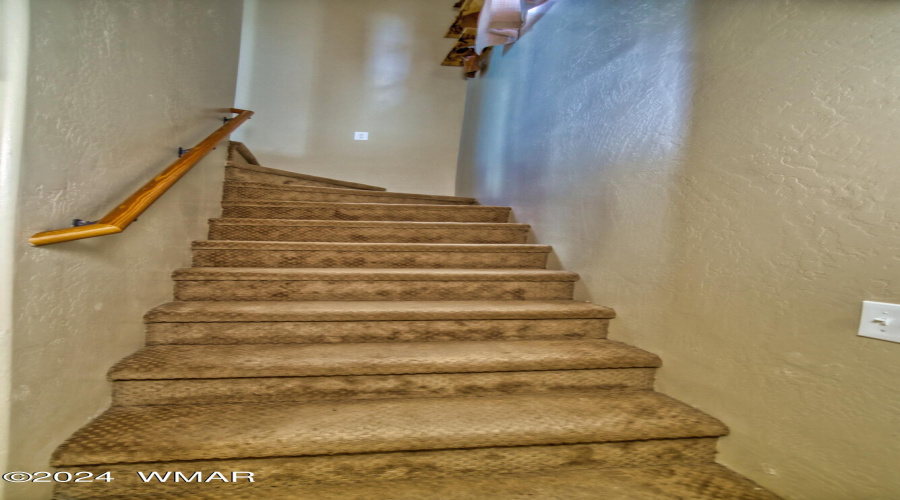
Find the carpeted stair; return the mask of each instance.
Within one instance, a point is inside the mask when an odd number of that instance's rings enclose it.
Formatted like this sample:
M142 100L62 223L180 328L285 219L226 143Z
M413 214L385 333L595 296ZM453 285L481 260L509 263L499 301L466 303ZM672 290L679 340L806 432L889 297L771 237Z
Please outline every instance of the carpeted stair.
M528 225L508 223L509 207L480 207L470 198L385 192L376 187L261 167L246 147L232 142L223 201L223 218L210 220L210 240L193 243L194 267L174 271L175 300L147 313L147 346L112 367L113 406L59 446L51 464L63 471L111 472L114 482L60 483L56 498L187 499L519 499L776 499L748 480L714 463L715 439L728 431L720 421L651 389L658 357L605 337L612 309L572 300L577 274L546 269L549 246L526 244ZM254 472L255 482L196 481L194 474L222 473L228 480L235 471ZM169 480L143 482L139 473L156 472Z

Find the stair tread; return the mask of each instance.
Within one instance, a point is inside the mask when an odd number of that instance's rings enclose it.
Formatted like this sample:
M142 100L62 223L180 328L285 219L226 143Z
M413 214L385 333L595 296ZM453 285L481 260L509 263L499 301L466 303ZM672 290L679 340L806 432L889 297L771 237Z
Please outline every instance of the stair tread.
M441 320L541 319L607 319L615 317L615 312L610 308L586 302L570 300L546 300L542 301L307 301L176 301L163 304L149 311L144 318L147 323L195 322L354 321Z
M420 268L243 268L198 267L179 269L173 272L173 280L180 281L263 281L269 280L290 281L486 281L572 282L578 280L578 275L572 272L540 269L442 269Z
M459 222L443 222L393 221L362 221L328 220L284 219L221 218L213 218L209 222L219 225L238 225L247 226L258 225L281 226L303 226L342 227L355 228L359 227L374 228L444 229L476 229L483 230L488 229L529 231L531 226L527 224L507 223Z
M290 377L348 375L371 375L556 370L656 367L660 365L659 357L635 347L609 340L523 340L517 341L476 341L432 342L319 344L178 345L148 346L121 361L110 370L109 377L113 380L224 378Z
M553 247L546 245L524 244L464 244L442 243L365 243L343 242L294 242L270 241L215 240L193 241L192 249L207 249L268 250L277 251L281 250L306 251L354 251L377 252L464 252L487 253L549 253Z
M457 210L480 211L510 211L511 207L475 205L452 205L430 204L411 204L335 202L297 201L287 201L277 200L267 201L261 200L243 201L226 200L222 202L222 206L250 206L273 207L306 207L308 206L341 208L338 206L359 207L392 207L400 209L415 209L448 210L452 211Z
M223 216L231 218L278 219L292 219L299 220L308 219L358 221L415 221L438 222L461 221L503 223L509 222L511 207L502 207L470 205L396 203L360 203L313 201L284 201L252 202L244 201L236 202L222 201Z
M114 407L77 432L57 449L51 461L54 466L250 457L296 456L417 450L666 439L721 436L728 432L721 422L685 404L651 391L580 394L516 395L473 398L466 397L324 402L320 403L287 403Z
M433 195L384 191L371 191L343 188L336 188L296 185L287 185L239 181L226 181L225 186L254 188L263 189L329 194L361 196L372 197L374 203L380 198L391 197L443 201L464 204L475 204L477 200L469 197L464 197L440 195Z
M694 464L631 468L582 468L534 473L461 475L457 477L398 481L372 481L335 485L308 485L296 486L284 485L271 489L267 489L265 493L282 498L328 500L351 500L378 499L405 500L480 500L488 498L496 500L544 499L549 500L675 500L680 499L703 500L776 500L780 498L750 480L718 464Z

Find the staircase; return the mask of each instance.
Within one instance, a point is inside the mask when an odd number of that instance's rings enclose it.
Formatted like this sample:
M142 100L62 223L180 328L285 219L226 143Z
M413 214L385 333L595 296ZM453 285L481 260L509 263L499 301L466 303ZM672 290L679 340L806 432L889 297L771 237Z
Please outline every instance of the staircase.
M605 338L612 309L572 300L577 274L545 269L550 246L525 244L529 225L508 223L510 208L480 206L468 198L384 192L382 188L263 168L243 145L233 142L226 174L222 218L210 220L210 240L193 243L194 267L174 271L175 299L146 313L147 345L109 371L114 390L112 407L57 448L51 463L61 471L111 472L114 482L60 483L55 498L438 499L775 499L773 495L714 462L716 438L728 432L722 422L652 390L657 356ZM143 482L137 472L177 473L183 478ZM231 481L233 472L253 472L255 481ZM229 481L206 479L216 471Z

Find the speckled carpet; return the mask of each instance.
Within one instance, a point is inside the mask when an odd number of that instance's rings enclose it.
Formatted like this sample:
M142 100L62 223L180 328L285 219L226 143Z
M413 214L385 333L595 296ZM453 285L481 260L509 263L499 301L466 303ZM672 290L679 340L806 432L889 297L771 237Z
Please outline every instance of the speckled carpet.
M60 484L55 491L58 499L494 499L773 499L777 497L714 462L716 439L728 432L721 421L652 390L654 372L661 362L655 355L605 338L613 310L572 300L577 274L545 269L550 246L526 244L529 225L508 223L510 208L480 206L471 198L386 192L383 188L265 168L241 143L231 143L221 218L210 220L210 240L193 243L194 267L174 271L174 300L147 313L147 346L110 369L114 406L66 440L54 453L52 465L63 471L109 472L116 480Z

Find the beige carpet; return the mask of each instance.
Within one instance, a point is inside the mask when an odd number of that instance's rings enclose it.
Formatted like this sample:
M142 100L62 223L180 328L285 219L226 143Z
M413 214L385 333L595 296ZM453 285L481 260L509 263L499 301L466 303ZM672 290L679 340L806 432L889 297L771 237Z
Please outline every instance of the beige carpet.
M110 369L114 406L66 440L54 453L52 465L66 471L112 472L116 481L59 484L56 498L415 499L774 499L773 495L713 462L716 438L727 433L726 425L698 410L652 390L658 356L605 338L612 309L572 300L577 274L545 268L551 247L527 244L528 225L509 223L509 207L482 207L470 198L386 192L383 188L265 168L243 144L231 143L221 218L210 220L210 240L193 243L194 267L174 271L174 301L147 312L147 346ZM253 472L254 480L195 482L219 471L228 480L233 471ZM139 474L169 473L167 481L141 481Z

